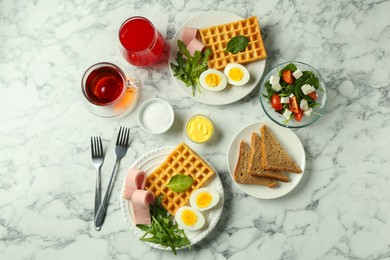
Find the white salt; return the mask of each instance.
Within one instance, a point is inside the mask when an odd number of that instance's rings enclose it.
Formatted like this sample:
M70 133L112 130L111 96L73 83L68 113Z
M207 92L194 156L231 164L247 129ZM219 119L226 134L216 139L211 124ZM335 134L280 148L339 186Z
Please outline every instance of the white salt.
M145 128L152 132L162 132L166 130L170 125L172 118L169 107L164 103L162 102L152 102L145 107L142 116L142 122Z

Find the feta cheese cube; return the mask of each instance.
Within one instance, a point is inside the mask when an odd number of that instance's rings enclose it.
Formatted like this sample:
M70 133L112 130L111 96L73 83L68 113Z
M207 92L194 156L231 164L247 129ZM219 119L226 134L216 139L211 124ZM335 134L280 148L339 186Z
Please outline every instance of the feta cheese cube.
M270 81L269 81L271 85L274 85L279 84L280 80L280 77L278 76L272 76L274 75L270 76Z
M281 86L278 82L277 84L272 85L272 89L276 92L279 92L281 90Z
M314 109L310 108L308 109L303 112L305 116L310 116L313 111L313 110Z
M300 101L300 108L305 111L309 109L308 103L307 100L303 99Z
M315 91L315 88L312 86L308 84L304 84L301 88L302 92L306 95L307 95L312 92Z
M289 96L289 98L295 97L294 96L294 94L292 92Z
M286 108L282 116L287 119L289 119L292 113L292 111L290 111L290 110Z
M281 102L282 104L286 104L289 103L289 97L281 97Z
M301 72L298 68L294 73L293 71L293 75L295 79L301 78L300 77L303 75L302 70Z

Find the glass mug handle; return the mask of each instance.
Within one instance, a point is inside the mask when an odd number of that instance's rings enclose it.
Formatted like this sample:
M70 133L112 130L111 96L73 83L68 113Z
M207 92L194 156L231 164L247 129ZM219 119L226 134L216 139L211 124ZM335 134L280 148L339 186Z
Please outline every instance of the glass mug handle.
M127 84L127 90L129 91L130 88L135 88L137 91L141 86L141 81L137 79L130 79L132 78L126 80Z
M127 78L126 79L126 89L122 98L120 102L115 105L114 106L114 110L121 110L125 109L128 113L129 112L133 110L137 102L139 95L139 90L141 86L141 81L137 79Z

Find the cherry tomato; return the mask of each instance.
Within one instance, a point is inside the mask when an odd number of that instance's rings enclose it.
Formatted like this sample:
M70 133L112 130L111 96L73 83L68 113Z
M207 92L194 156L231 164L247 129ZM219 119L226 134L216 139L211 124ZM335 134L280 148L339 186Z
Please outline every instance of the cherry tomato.
M308 94L306 95L310 97L315 101L317 99L317 95L316 91L314 91Z
M271 104L273 108L277 111L281 110L282 109L282 105L280 97L278 94L273 94L271 98Z
M301 109L299 109L299 113L295 113L294 116L296 121L300 122L303 116L303 110Z
M300 108L299 108L296 96L293 96L293 97L289 99L289 107L291 111L295 114L299 113Z
M293 76L293 72L290 70L287 70L283 71L282 75L282 79L288 84L293 84L295 79Z

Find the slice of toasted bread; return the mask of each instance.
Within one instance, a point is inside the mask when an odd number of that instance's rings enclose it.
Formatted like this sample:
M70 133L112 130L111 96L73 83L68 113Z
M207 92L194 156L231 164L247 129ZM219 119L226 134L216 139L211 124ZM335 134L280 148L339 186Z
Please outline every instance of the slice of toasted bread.
M297 173L301 173L302 171L299 166L295 163L288 153L285 151L271 131L265 124L260 128L261 134L261 151L262 149L261 165L262 169L266 170L281 171L292 172Z
M263 170L261 166L261 159L262 155L261 144L261 137L257 134L254 131L251 136L251 146L249 162L248 169L248 173L251 175L266 178L273 179L285 182L289 182L289 176L284 173L277 171Z
M274 188L278 186L278 185L277 181L269 179L253 176L248 174L248 167L250 148L248 144L241 140L239 154L237 165L234 174L234 179L237 183L246 184L253 184L262 185L266 186L270 188Z

